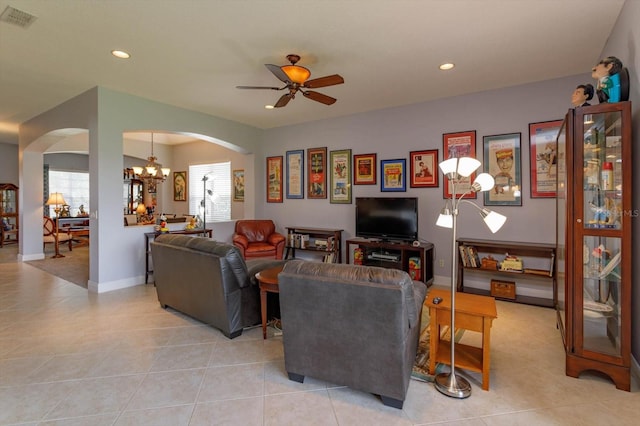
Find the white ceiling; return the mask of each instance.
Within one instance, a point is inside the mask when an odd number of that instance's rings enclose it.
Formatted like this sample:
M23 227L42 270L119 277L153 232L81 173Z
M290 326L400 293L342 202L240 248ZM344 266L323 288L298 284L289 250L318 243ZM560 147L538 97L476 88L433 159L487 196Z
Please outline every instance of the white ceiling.
M589 72L598 59L625 0L583 0L161 0L0 0L0 14L8 4L38 17L27 29L0 21L0 142L17 143L17 125L97 85L266 129L316 120ZM289 52L303 56L299 64L310 69L314 78L336 73L344 76L345 84L316 90L339 100L330 107L299 96L283 109L265 110L264 105L274 103L284 92L235 89L237 85L279 86L279 81L264 67L265 63L284 65ZM133 57L122 61L109 55L112 49L126 49ZM438 64L453 61L457 66L450 72L439 71ZM567 105L572 90L567 88Z

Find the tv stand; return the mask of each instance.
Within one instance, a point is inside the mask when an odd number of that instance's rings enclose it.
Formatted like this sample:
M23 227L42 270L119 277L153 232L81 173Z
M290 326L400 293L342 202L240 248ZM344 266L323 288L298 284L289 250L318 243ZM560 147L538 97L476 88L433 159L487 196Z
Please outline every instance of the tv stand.
M422 243L418 246L414 246L410 243L406 243L398 241L388 241L360 238L354 238L346 241L346 264L353 263L353 253L356 248L363 250L362 265L390 268L402 270L409 273L409 258L416 257L420 259L420 280L429 286L433 283L433 260L434 252L432 243Z

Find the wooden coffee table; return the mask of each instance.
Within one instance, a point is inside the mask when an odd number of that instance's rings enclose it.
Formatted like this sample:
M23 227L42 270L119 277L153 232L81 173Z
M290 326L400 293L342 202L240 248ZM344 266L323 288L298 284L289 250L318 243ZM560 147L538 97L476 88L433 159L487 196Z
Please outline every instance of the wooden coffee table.
M255 276L259 282L261 306L261 315L262 323L263 339L266 339L267 333L266 334L267 318L267 292L279 293L278 274L283 270L283 265L259 271Z

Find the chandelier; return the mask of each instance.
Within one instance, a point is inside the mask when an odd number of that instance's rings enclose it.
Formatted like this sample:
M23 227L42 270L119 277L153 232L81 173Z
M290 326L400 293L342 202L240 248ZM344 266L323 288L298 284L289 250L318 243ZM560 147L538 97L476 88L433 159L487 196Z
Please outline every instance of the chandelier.
M170 168L163 168L162 165L156 162L157 158L154 156L153 145L153 133L151 133L151 156L147 158L149 163L144 167L136 166L132 167L135 174L137 178L145 181L149 183L164 182L170 173Z

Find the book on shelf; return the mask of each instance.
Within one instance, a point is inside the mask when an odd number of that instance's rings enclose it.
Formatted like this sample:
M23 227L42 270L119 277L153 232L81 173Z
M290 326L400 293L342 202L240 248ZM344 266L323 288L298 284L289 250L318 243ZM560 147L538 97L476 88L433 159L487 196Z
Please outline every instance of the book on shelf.
M462 263L463 267L469 267L469 263L467 257L465 246L461 245L459 245L460 259Z

